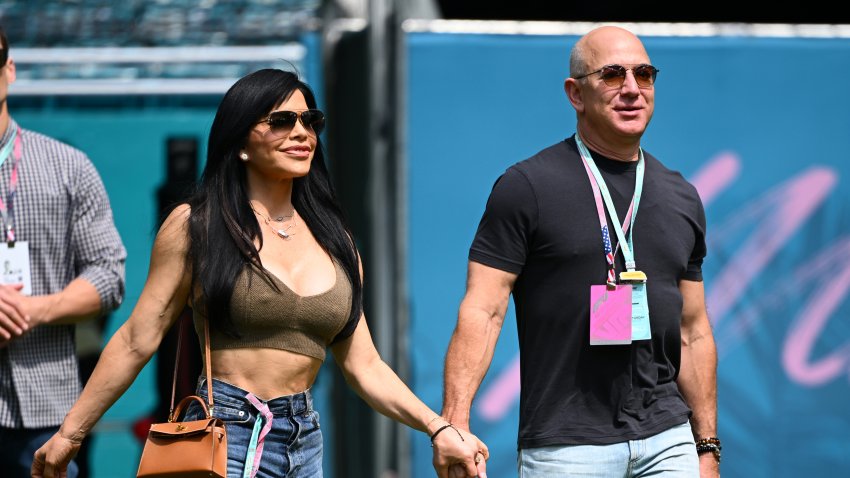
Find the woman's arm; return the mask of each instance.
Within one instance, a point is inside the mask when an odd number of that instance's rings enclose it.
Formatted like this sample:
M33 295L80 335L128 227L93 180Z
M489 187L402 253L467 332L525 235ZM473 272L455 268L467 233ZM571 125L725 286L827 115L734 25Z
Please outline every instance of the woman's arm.
M175 209L165 221L156 238L152 252L148 278L138 301L130 317L118 330L109 341L103 351L95 369L80 397L67 415L58 432L35 453L31 476L51 478L62 473L79 448L80 443L102 416L129 387L140 371L156 351L163 337L186 305L191 281L190 272L186 264L188 248L188 225L189 207L184 205Z
M426 433L430 436L448 423L415 396L412 392L380 357L371 338L365 319L362 316L352 336L332 347L332 352L347 382L372 408L380 413L415 429ZM448 468L455 464L463 464L469 476L479 476L475 463L476 455L480 452L485 459L489 457L486 446L473 435L461 430L450 428L439 433L434 441L434 446L438 452L434 460L439 476L443 478L448 476ZM479 466L483 467L483 460Z

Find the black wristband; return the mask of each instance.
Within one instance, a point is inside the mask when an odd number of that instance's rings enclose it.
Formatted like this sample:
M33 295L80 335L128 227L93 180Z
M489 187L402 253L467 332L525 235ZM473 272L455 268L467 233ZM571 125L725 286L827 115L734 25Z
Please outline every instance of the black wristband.
M431 447L435 446L434 445L434 441L437 435L444 430L448 428L450 428L454 430L458 435L461 441L465 441L464 437L463 436L458 429L454 427L451 423L447 423L449 424L445 425L434 432L430 439L431 441Z
M443 431L448 428L454 428L452 424L449 423L441 427L434 432L430 438L432 448L433 447L435 438Z

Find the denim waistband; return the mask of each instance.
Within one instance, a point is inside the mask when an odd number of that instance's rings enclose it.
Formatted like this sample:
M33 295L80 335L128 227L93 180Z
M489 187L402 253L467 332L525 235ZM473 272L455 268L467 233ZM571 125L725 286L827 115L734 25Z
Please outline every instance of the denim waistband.
M310 389L294 394L261 401L266 404L271 412L276 416L287 416L298 415L313 409L313 398ZM223 404L241 405L245 404L253 408L247 397L249 391L213 377L213 398L214 404ZM198 381L198 395L206 399L207 395L206 378L201 376Z

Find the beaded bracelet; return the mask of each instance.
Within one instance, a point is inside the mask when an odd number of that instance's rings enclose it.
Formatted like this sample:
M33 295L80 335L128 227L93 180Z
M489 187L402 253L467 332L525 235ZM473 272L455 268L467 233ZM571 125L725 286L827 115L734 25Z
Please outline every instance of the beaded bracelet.
M715 437L705 437L707 438L702 438L696 441L696 445L698 446L702 444L715 444L719 446L721 442L720 442L719 438Z
M722 448L720 440L716 437L708 437L697 440L695 444L697 453L700 454L710 452L712 453L718 465L721 461L721 452Z
M461 433L450 423L447 423L449 424L443 426L436 430L430 438L432 448L434 445L434 441L438 434L442 432L444 430L448 428L450 428L454 429L462 441L465 441Z

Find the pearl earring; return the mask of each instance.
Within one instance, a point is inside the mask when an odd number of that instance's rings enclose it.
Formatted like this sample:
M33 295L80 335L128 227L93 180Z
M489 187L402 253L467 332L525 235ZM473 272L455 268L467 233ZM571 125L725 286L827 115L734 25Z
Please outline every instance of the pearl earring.
M240 159L243 161L248 161L249 157L248 158L248 154L243 152L243 153L240 154Z

